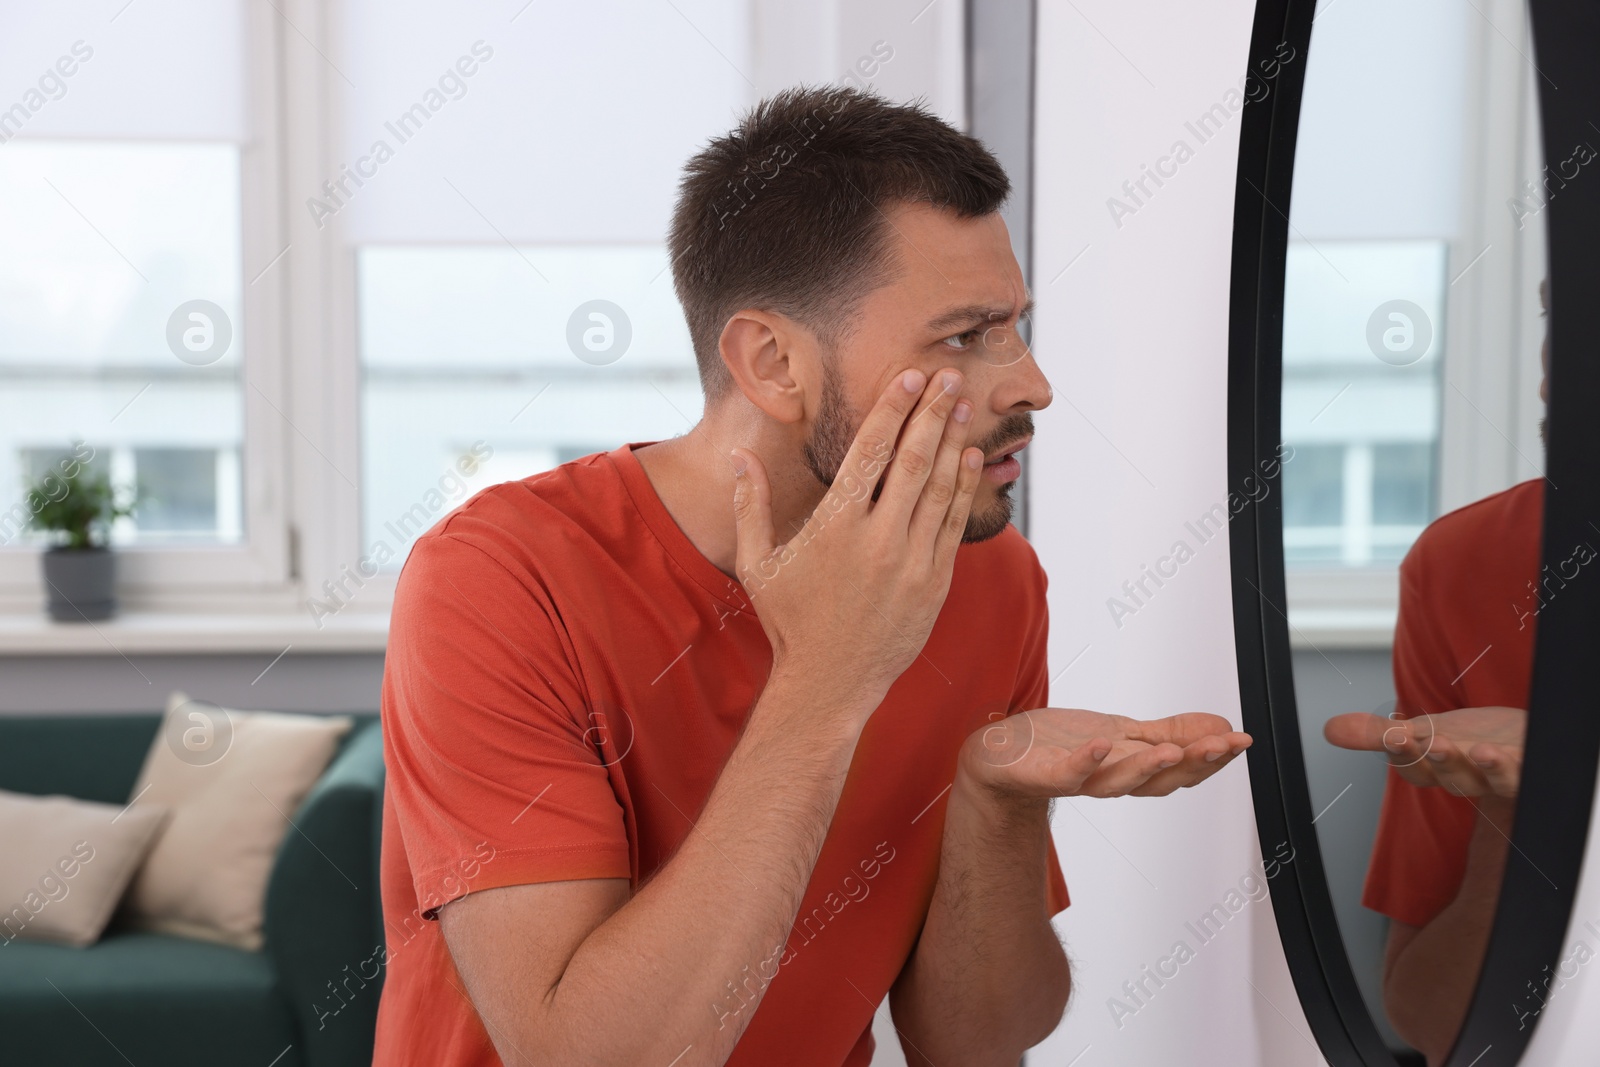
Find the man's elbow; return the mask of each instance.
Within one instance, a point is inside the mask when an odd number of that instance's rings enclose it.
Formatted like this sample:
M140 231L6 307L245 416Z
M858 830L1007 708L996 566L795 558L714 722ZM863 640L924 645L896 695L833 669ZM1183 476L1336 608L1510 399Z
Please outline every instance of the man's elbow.
M1443 1062L1453 1043L1458 1026L1452 1027L1435 1007L1420 1002L1415 990L1391 981L1385 981L1383 989L1384 1010L1390 1024L1399 1037L1423 1055L1430 1067Z
M1059 955L1056 965L1049 971L1046 980L1041 984L1040 1003L1033 1033L1028 1036L1027 1048L1032 1048L1045 1040L1057 1028L1064 1016L1072 993L1072 980L1070 963L1064 949Z

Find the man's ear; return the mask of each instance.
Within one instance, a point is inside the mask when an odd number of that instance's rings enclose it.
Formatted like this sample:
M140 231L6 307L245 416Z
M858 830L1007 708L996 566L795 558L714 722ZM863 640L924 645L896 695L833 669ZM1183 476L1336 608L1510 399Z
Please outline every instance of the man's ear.
M779 422L798 422L806 417L808 401L821 395L821 370L817 340L809 330L788 317L755 309L743 309L733 314L725 325L719 340L720 353L740 392L755 406Z

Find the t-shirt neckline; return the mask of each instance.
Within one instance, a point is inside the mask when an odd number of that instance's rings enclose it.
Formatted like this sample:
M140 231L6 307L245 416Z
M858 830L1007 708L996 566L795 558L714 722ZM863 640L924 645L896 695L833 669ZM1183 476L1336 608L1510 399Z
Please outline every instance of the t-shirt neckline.
M738 612L750 611L750 603L744 588L719 569L696 547L669 512L633 450L660 442L653 440L624 443L607 453L636 509L662 547L693 581L719 600Z

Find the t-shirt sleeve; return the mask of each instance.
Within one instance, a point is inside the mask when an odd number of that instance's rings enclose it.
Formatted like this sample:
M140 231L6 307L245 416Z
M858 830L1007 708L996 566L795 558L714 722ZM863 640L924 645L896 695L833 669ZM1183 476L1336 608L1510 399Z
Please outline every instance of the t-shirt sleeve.
M531 573L514 573L469 541L441 531L416 542L399 579L392 611L383 689L383 724L386 732L387 780L418 901L426 917L435 919L438 907L471 891L526 883L630 876L630 853L622 811L594 734L605 727L602 709L588 708L560 617L542 583Z
M1011 714L1048 706L1049 675L1047 656L1048 634L1048 612L1046 594L1048 578L1034 556L1033 563L1037 608L1029 614L1030 628L1025 641L1018 690L1011 709ZM1047 896L1048 914L1052 916L1066 909L1071 902L1051 833L1047 826Z
M1465 872L1468 848L1477 814L1470 800L1440 788L1412 785L1392 767L1388 770L1378 826L1363 892L1363 906L1414 926L1424 926L1455 898ZM1409 553L1400 570L1400 602L1394 642L1393 661L1397 715L1402 718L1457 709L1460 703L1452 684L1461 672L1437 626L1437 619L1450 607L1431 596L1421 551L1427 544L1423 541Z

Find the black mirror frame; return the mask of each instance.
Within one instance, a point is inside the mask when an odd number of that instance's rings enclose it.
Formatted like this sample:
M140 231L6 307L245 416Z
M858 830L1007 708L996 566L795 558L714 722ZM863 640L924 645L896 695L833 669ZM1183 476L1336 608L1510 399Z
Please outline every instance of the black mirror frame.
M1247 759L1263 857L1288 844L1293 857L1270 882L1275 915L1293 981L1322 1053L1334 1067L1395 1067L1357 987L1340 937L1324 873L1302 758L1287 624L1280 484L1283 293L1295 144L1315 0L1258 0L1249 55L1252 72L1276 70L1267 94L1252 93L1243 110L1236 190L1229 325L1228 462L1229 488L1258 501L1229 524L1235 634L1243 726L1255 739ZM1600 581L1574 582L1541 608L1524 765L1538 772L1524 780L1512 833L1514 854L1508 862L1486 955L1468 1015L1445 1067L1508 1067L1518 1062L1535 1029L1527 1020L1528 990L1561 962L1590 824L1600 752L1600 675L1589 660L1600 647ZM1543 558L1565 559L1569 547L1600 532L1600 355L1600 167L1561 183L1557 167L1579 143L1600 144L1600 4L1580 0L1529 0L1545 161L1553 195L1548 204L1550 391ZM1273 68L1284 42L1297 58Z

